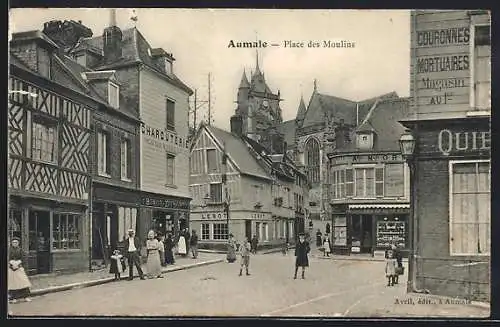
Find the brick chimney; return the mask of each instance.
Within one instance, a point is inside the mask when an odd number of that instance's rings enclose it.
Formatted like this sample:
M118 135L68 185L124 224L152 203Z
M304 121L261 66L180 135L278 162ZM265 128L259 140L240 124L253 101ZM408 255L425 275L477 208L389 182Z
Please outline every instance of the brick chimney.
M111 9L110 16L110 23L108 27L104 29L103 36L103 45L104 61L106 64L114 62L118 60L122 57L122 32L117 25L116 20L116 9Z
M243 121L241 116L239 115L235 115L231 117L230 121L231 133L232 133L238 136L242 136L243 132Z

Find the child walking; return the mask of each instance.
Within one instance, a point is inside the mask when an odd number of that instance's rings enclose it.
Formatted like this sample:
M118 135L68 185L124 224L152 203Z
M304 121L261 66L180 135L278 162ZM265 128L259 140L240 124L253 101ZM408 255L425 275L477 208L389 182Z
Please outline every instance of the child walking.
M245 266L246 271L246 275L249 276L250 275L249 270L249 266L250 256L251 246L249 241L247 237L245 237L243 242L240 247L239 250L241 257L241 264L240 269L239 276L242 276L242 271Z
M284 238L281 238L282 244L282 246L281 251L283 255L287 255L289 247L289 245Z
M111 257L110 273L114 273L116 281L120 280L120 275L121 271L126 271L125 260L123 256L118 249L115 249L112 254Z
M392 250L389 250L387 253L386 264L385 269L385 273L388 280L388 282L387 286L393 286L395 285L396 277L396 270L397 262L395 258L394 259L394 254Z
M330 238L326 237L323 244L324 250L324 256L325 254L328 258L329 257L331 250L329 239Z

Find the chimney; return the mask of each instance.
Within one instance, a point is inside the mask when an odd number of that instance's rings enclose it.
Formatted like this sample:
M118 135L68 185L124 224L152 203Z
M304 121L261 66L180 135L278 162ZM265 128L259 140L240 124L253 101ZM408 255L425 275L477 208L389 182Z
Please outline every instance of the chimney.
M103 47L104 59L105 63L110 63L114 62L118 60L122 57L122 33L119 27L116 26L116 9L111 9L110 16L110 23L108 27L104 29L103 38Z
M242 117L239 115L235 115L231 117L230 121L231 133L232 133L238 136L242 136L243 132L243 126Z

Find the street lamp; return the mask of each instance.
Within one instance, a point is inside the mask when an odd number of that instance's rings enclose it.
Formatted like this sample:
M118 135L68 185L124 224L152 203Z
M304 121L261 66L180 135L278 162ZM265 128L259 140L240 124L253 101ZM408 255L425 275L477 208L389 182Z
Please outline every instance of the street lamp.
M416 139L408 129L401 136L399 140L400 150L404 159L408 165L410 172L410 206L409 229L408 233L410 238L409 242L410 246L407 292L413 292L416 282L416 259L415 228L415 219L416 221L415 212L415 196L416 192L415 177L416 168L414 159L414 155L416 143Z

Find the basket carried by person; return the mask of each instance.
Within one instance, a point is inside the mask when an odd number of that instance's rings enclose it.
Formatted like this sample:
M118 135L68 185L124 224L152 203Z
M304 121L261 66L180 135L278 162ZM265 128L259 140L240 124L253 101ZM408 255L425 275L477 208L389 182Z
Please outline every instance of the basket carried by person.
M399 275L403 275L404 273L404 267L402 266L397 266L395 270L396 274Z

